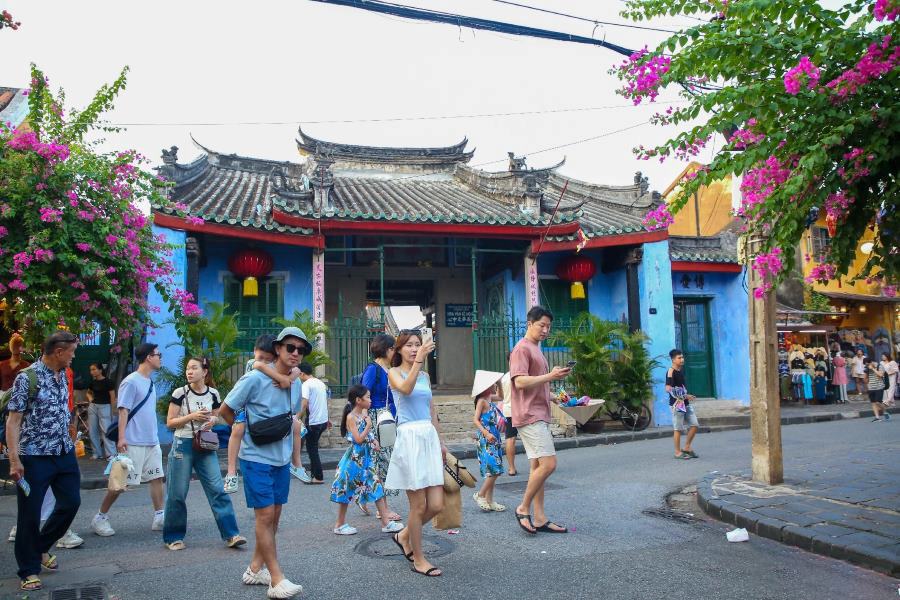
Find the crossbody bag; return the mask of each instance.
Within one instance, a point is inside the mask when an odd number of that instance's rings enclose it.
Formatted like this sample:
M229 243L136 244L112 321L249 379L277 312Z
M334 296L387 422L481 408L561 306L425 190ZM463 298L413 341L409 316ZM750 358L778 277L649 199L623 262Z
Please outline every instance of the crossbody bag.
M201 429L197 432L192 419L190 423L192 431L192 447L195 452L203 453L218 450L219 446L219 439L217 434L210 430ZM191 413L189 402L190 387L186 385L184 399L186 406L187 414Z
M285 413L251 422L251 414L248 408L246 412L247 416L247 426L250 437L254 444L258 446L274 443L282 440L291 433L294 421L291 409L291 387L287 388L288 405L288 409Z
M377 369L376 374L376 382L379 372L383 373L386 379L385 394L385 407L376 411L376 431L379 444L383 447L392 447L396 439L396 421L389 408L390 389L388 375L381 366L375 363L370 363Z
M129 411L126 422L126 429L127 427L127 423L131 421L141 408L146 404L154 389L154 382L151 380L150 386L144 398L134 409ZM106 434L106 438L113 442L114 444L118 444L119 434L119 430L118 419L107 428Z

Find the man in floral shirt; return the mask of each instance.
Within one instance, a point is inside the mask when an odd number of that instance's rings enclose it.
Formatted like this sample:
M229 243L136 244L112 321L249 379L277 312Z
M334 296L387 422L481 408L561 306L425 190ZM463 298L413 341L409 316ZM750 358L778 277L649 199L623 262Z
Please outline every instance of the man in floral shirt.
M25 479L31 487L27 496L19 486L17 493L18 512L15 552L22 591L40 590L42 585L38 575L42 569L55 570L60 568L55 556L48 553L52 545L66 533L80 506L80 474L69 429L70 415L68 407L69 397L66 370L74 356L78 341L76 336L66 331L57 331L44 341L42 358L29 368L37 378L37 393L31 398L28 372L20 372L15 379L10 400L6 434L10 458L10 473L13 479ZM40 527L41 504L49 487L56 497L56 507L44 525Z

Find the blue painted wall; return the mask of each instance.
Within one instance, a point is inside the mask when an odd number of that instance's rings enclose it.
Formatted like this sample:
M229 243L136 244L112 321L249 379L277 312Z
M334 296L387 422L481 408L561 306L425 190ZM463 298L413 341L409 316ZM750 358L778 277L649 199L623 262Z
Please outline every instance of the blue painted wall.
M704 273L704 289L697 289L695 282L695 274L689 272L692 282L691 288L684 288L681 283L682 273L672 273L672 286L675 296L682 297L699 296L709 298L710 326L713 348L714 370L716 397L720 399L740 400L744 404L749 405L750 370L748 357L749 330L748 307L748 295L743 286L743 273Z
M291 317L295 311L312 310L312 252L310 248L280 245L266 245L265 249L273 256L274 261L273 272L281 272L285 275L284 304L285 317ZM223 274L228 274L227 260L234 252L247 245L240 240L233 240L221 238L207 238L203 248L206 265L199 270L199 291L201 307L210 302L224 302Z
M651 338L647 348L651 356L656 358L662 365L653 372L654 388L653 417L657 426L672 424L672 418L665 389L665 374L669 363L668 352L675 347L674 312L671 270L671 264L669 256L668 240L643 245L643 258L638 268L638 274L641 310L641 320L642 330ZM650 313L650 309L655 309L655 314Z
M163 354L162 365L173 370L177 370L184 350L178 345L179 341L174 328L171 324L162 325L172 318L172 314L155 288L151 287L148 296L148 302L151 307L159 307L159 312L153 315L154 320L159 326L148 330L146 338L148 342L157 344ZM162 235L168 243L176 246L171 257L174 268L173 278L175 286L181 289L186 288L186 254L184 246L186 236L185 232L153 225L153 231L155 235ZM173 435L171 431L166 427L162 418L158 416L159 422L159 436L162 443L171 443ZM168 390L156 388L157 396L163 396Z

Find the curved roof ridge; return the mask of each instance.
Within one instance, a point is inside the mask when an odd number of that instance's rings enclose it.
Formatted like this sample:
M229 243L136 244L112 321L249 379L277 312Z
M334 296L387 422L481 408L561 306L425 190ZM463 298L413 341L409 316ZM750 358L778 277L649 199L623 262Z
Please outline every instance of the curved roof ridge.
M469 139L465 136L461 141L451 146L435 147L404 147L370 146L327 141L318 139L304 132L301 125L298 129L297 147L302 155L312 155L321 154L333 159L351 162L407 164L412 165L444 165L468 162L474 154L474 150L465 151Z

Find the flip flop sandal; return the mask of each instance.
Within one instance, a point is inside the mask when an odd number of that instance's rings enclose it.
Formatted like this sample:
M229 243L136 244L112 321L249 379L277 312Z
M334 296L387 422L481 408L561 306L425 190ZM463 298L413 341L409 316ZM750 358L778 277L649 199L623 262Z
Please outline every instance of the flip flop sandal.
M168 549L173 551L182 550L185 548L185 544L181 541L176 541L169 543L165 544Z
M32 591L37 591L42 589L42 583L40 579L36 576L31 575L27 577L21 581L20 587L21 591L29 592Z
M695 459L700 457L693 451L691 450L684 450L682 454L686 454L690 457Z
M50 554L47 560L41 562L41 566L45 569L49 571L55 571L59 569L59 565L56 555Z
M361 504L358 499L355 502L356 505L362 513L366 516L371 516L371 513L369 509L366 505Z
M529 525L533 528L534 526L531 520L531 514L521 514L517 512L514 512L516 518L519 525L524 531L530 535L535 535L537 531L534 529L528 529L522 521L527 520Z
M687 453L683 453L679 455L675 455L672 457L676 460L690 460L691 458Z
M413 562L413 557L412 559L413 552L406 553L406 552L402 544L399 540L399 532L391 536L393 541L398 547L401 551L404 556L409 562Z
M549 521L541 526L536 526L536 531L550 533L568 533L568 529L565 527L552 522L553 521ZM561 528L559 529L554 529L550 527L553 526Z
M414 565L411 569L414 572L427 577L438 577L442 575L441 570L437 567L432 567L424 571L417 570Z

